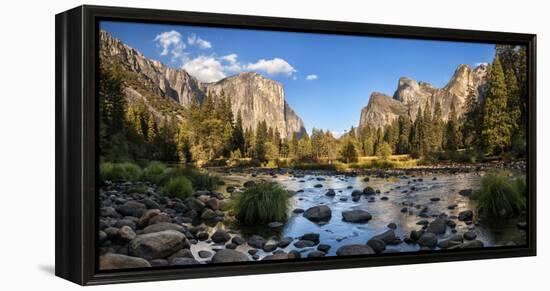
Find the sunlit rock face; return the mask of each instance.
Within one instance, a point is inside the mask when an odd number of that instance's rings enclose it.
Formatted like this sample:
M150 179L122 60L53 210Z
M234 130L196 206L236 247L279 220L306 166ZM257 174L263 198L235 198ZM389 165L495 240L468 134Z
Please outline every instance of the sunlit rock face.
M255 129L259 122L266 121L267 125L277 129L280 133L282 137L291 137L294 132L301 133L304 129L304 125L302 120L292 109L285 100L284 89L281 84L256 73L250 72L240 73L240 74L223 79L215 83L208 84L205 86L207 94L221 96L222 92L225 96L230 96L232 103L232 111L236 114L241 113L243 117L243 127Z
M105 31L100 31L100 53L102 61L119 64L126 70L137 74L140 88L145 88L149 92L158 96L164 97L166 102L175 102L182 107L186 107L195 99L201 103L207 93L217 97L224 95L231 98L232 110L235 116L240 112L244 127L254 130L259 122L266 121L267 125L279 131L282 138L289 138L296 132L300 137L305 131L303 120L294 111L286 101L284 89L280 83L253 72L246 72L225 78L213 83L203 83L182 69L168 67L158 61L149 59L136 50L126 45ZM147 106L150 103L146 94L142 94L130 84L126 84L125 95L130 102L144 101L149 111L158 119L162 117L162 113L155 110L154 106Z
M419 106L423 111L427 103L430 105L432 112L437 102L441 103L442 118L447 121L451 108L451 104L454 104L456 111L459 116L464 113L466 99L469 93L469 88L472 88L475 95L480 99L484 98L487 88L487 65L483 64L473 69L467 65L459 65L449 82L442 88L437 88L426 82L419 82L407 77L401 77L398 81L397 88L393 96L393 103L388 100L389 96L384 95L380 93L373 93L369 99L368 105L362 109L359 127L370 125L374 127L382 127L390 123L400 115L406 115L415 121Z

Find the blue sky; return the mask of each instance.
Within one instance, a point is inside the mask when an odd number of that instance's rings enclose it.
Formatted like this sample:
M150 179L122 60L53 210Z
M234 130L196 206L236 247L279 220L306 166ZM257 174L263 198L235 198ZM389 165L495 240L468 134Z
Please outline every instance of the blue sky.
M370 94L375 91L393 95L400 77L405 76L440 87L446 84L459 64L475 65L481 63L491 62L494 56L494 45L486 44L417 40L390 38L317 34L204 27L114 22L102 22L99 26L120 40L143 53L146 57L158 60L171 67L183 68L202 81L215 81L242 71L255 71L284 85L287 101L304 121L309 133L313 127L331 130L337 134L358 125L361 108L367 105Z

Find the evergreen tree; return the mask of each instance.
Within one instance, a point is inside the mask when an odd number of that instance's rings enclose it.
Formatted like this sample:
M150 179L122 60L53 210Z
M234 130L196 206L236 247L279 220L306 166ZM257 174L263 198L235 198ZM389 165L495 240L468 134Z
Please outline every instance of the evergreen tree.
M235 126L233 132L232 145L232 149L234 150L238 149L241 153L245 153L246 151L245 143L245 139L242 121L242 116L240 110L237 115L237 120L236 118Z
M460 141L459 135L458 120L454 102L451 102L450 112L449 115L446 127L446 147L444 147L448 150L455 151L458 149L459 145L459 139Z
M482 135L483 145L487 153L502 153L511 143L511 139L513 128L510 116L508 116L508 95L504 73L498 56L493 63L489 79L489 89L486 95L483 116Z
M125 115L126 104L126 100L123 93L123 76L120 67L116 66L110 67L104 66L100 66L99 87L99 111L101 126L104 130L103 138L107 139L112 135L121 132L123 128Z
M480 126L481 122L481 107L478 101L478 97L475 93L474 88L470 86L468 90L468 94L465 103L465 112L462 118L461 125L462 123L462 129L461 127L463 145L467 148L478 147L481 136Z
M422 145L424 137L423 133L424 127L423 122L424 124L424 118L422 115L422 111L419 106L416 116L415 120L412 127L410 141L410 152L413 157L423 156Z
M357 162L358 158L358 156L354 143L348 138L343 147L340 153L341 158L344 162L349 164L350 163Z
M434 113L432 119L433 140L432 141L432 150L439 151L442 149L443 143L443 128L444 126L442 116L441 103L438 101L436 101L434 109Z
M410 148L409 143L410 134L411 130L411 122L408 116L405 116L401 115L398 119L398 131L399 133L397 146L397 150L396 152L400 154L404 154L409 153Z
M254 146L255 158L258 160L262 162L266 162L267 161L266 156L266 152L265 143L269 140L268 137L268 130L267 123L264 121L260 121L262 122L258 122L256 131L255 148Z

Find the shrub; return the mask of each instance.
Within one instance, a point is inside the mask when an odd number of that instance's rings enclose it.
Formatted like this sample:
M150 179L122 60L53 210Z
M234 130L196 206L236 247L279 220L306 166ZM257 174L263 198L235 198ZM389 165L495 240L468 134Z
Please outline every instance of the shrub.
M150 162L144 169L142 179L154 183L158 185L163 180L168 168L167 169L166 165L160 162Z
M482 178L480 189L475 192L472 198L477 201L478 209L483 213L489 216L498 217L502 217L511 216L516 214L525 207L525 194L526 186L524 177L513 178L503 171L498 173L491 173Z
M288 203L289 196L287 191L276 184L272 183L262 183L250 188L235 198L233 206L235 215L240 222L246 224L268 223L275 221L286 221L289 204Z
M176 197L184 199L190 196L193 190L191 181L185 177L181 176L172 178L162 186L161 191L164 195Z
M136 181L140 179L142 174L140 167L135 164L130 162L118 163L105 162L100 164L100 176L101 180L120 181Z
M165 183L169 179L182 176L187 178L191 181L193 185L196 190L215 190L218 185L220 181L218 177L209 174L201 171L193 167L174 167L167 170L163 176L161 183Z

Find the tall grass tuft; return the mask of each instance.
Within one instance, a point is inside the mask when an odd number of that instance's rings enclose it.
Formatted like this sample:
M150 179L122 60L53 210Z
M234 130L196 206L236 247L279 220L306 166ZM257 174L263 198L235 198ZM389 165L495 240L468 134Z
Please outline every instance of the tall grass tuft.
M142 175L141 169L138 165L129 162L119 163L104 162L100 164L100 180L121 181L123 180L128 181L136 181L140 179Z
M142 175L143 180L145 180L156 184L159 185L164 178L165 174L166 173L168 169L166 165L160 162L153 161L148 164L143 170L143 177Z
M246 224L250 224L267 223L275 221L286 221L289 205L288 201L289 197L288 192L277 185L273 183L262 183L250 188L235 198L233 206L233 211L240 222Z
M499 172L497 173L491 173L482 178L480 189L475 192L472 198L477 201L478 209L484 214L494 217L508 217L518 214L520 210L524 209L526 204L525 198L526 190L526 186L525 177L522 176L514 178L509 176L506 172Z
M190 197L193 191L192 184L187 178L179 176L181 177L175 177L168 180L161 188L161 193L167 196L177 197L183 199Z
M162 178L161 183L165 182L165 181L175 177L183 176L189 179L192 183L196 191L197 190L215 190L220 182L219 178L206 172L203 172L198 169L191 167L174 167L165 172L163 179Z

